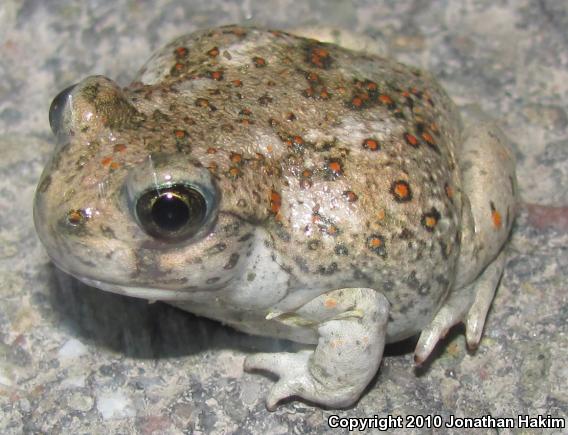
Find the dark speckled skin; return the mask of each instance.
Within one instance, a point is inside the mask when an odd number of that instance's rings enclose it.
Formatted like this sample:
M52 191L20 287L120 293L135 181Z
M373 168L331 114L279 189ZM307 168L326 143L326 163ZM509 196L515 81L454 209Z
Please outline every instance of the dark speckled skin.
M37 230L57 265L91 284L112 291L171 302L188 310L219 319L248 332L317 343L316 328L292 322L273 325L270 318L293 312L319 296L340 288L369 288L384 294L389 303L386 340L394 341L420 332L431 320L453 289L469 284L486 264L472 266L473 272L458 274L461 241L470 240L469 256L474 259L481 247L476 245L471 214L464 216L464 187L457 155L464 139L457 109L438 84L423 72L390 60L283 33L231 26L199 32L179 38L154 55L129 87L121 89L104 77L89 77L76 86L56 130L61 142L44 173L37 193L35 214ZM133 217L132 208L142 190L166 180L198 184L213 197L207 223L195 237L172 244L157 240L144 232ZM487 263L498 254L512 224L514 208L505 222L503 204L497 201L489 207L499 242ZM507 187L507 198L517 195ZM457 275L469 278L456 283Z

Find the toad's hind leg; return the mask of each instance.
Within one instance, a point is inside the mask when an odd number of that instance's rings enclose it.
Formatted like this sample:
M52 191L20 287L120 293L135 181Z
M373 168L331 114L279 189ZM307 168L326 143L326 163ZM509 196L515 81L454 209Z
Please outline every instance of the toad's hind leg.
M363 288L348 288L330 292L316 298L293 313L289 313L276 320L284 323L310 326L317 329L319 337L316 349L297 353L266 353L249 356L245 362L245 370L257 369L274 373L280 378L272 388L267 398L267 408L272 411L280 400L294 396L322 405L335 408L347 407L355 402L378 370L384 349L389 308L389 303L383 295L371 289Z
M486 317L504 269L506 255L504 250L481 274L474 282L452 293L446 302L440 309L428 327L422 331L415 350L415 362L420 365L428 358L438 341L444 338L451 327L463 321L466 326L466 341L469 348L473 349L477 347L481 338Z
M507 139L495 125L489 123L473 126L465 131L463 146L458 151L458 162L461 170L462 192L462 232L460 253L455 284L453 290L428 327L422 331L415 353L415 360L419 365L429 356L438 341L443 338L451 327L463 321L466 325L466 340L469 348L475 348L479 343L487 314L503 271L506 257L503 248L509 234L517 209L518 202L514 160Z

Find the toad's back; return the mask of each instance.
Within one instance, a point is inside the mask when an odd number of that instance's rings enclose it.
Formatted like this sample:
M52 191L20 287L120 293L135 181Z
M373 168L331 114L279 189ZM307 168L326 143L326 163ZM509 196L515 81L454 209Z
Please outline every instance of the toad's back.
M185 130L192 142L192 153L230 189L242 192L231 197L231 210L247 219L265 222L270 234L268 242L278 263L290 275L289 290L363 286L382 289L392 305L390 331L417 332L432 316L451 284L459 249L460 197L454 150L460 129L454 106L437 84L422 72L390 60L370 56L283 33L229 27L180 38L155 55L140 73L141 92L175 92L171 114L185 114Z

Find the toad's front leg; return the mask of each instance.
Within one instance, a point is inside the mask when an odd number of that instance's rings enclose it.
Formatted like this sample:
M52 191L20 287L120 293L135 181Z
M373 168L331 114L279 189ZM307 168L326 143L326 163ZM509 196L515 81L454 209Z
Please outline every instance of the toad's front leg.
M263 353L250 356L245 361L245 370L264 370L276 374L279 378L278 382L273 386L267 398L267 408L272 411L280 400L294 396L328 407L337 408L350 406L358 399L378 369L383 353L389 309L389 302L380 292L366 288L348 288L333 291L318 297L291 314L286 314L275 320L287 323L306 324L312 321L319 334L318 344L315 350L295 353Z

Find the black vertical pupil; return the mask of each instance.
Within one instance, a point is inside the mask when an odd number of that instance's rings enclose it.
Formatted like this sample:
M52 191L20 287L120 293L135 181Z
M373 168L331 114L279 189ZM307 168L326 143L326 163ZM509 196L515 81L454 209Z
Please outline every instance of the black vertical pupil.
M166 192L158 197L152 207L151 212L153 221L161 228L168 231L174 231L178 230L188 223L190 212L188 205L178 196L171 192Z

